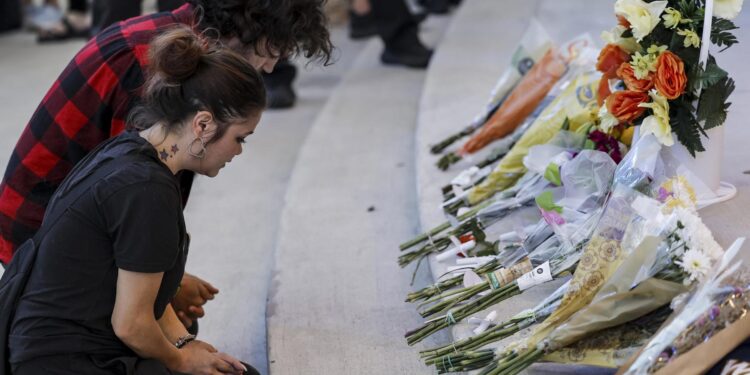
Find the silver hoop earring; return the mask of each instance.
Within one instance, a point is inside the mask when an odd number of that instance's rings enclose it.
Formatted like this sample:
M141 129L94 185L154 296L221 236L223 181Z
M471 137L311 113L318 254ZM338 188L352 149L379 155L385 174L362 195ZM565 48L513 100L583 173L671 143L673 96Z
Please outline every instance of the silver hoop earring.
M205 142L201 139L203 138L197 138L191 142L188 148L188 152L190 155L199 159L203 159L205 157L206 151ZM193 150L194 146L196 143L196 141L200 143L200 149L197 153Z

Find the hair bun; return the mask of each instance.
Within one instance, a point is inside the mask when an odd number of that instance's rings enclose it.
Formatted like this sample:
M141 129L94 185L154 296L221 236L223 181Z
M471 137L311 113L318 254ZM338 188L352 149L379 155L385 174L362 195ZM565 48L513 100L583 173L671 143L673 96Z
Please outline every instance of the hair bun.
M160 75L167 81L171 83L180 83L195 73L202 59L208 53L205 41L192 30L185 26L180 26L171 29L161 34L152 41L149 53L150 69L154 75Z

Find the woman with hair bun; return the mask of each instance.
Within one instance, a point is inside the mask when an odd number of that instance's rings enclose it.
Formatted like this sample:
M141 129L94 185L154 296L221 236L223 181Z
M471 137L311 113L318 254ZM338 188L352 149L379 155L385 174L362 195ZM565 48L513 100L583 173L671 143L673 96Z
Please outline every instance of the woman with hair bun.
M258 374L255 370L189 334L169 302L178 290L183 276L188 247L178 173L188 171L212 177L242 151L245 138L254 132L265 106L265 92L260 75L242 56L204 40L187 27L178 27L162 34L152 41L148 54L151 63L142 101L132 112L128 119L130 130L103 143L77 164L52 197L39 237L19 248L19 257L29 259L26 252L38 252L27 270L29 276L15 310L8 338L9 360L14 375L39 374ZM8 272L16 272L12 262Z
M181 25L193 28L197 33L218 42L242 55L256 70L270 72L280 57L301 54L326 64L330 62L332 47L323 9L324 0L190 0L176 11L151 14L117 23L98 33L77 53L46 94L23 131L11 155L0 186L0 262L4 266L10 262L16 249L39 230L46 208L53 194L73 167L99 144L125 131L127 115L142 100L149 63L148 48L150 42L166 28ZM204 315L203 305L219 291L210 284L186 272L179 291L172 300L172 305L184 325L197 332L197 320ZM180 184L184 206L187 202L194 175L190 170L180 174Z

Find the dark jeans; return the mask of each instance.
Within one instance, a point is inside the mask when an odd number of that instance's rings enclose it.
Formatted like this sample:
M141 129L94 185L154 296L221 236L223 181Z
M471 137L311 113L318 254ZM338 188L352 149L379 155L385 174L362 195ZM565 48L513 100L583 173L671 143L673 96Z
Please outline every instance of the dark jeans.
M153 359L144 359L136 357L123 357L107 360L102 360L95 357L82 354L74 354L70 355L60 355L36 358L22 363L12 365L12 375L38 375L42 374L49 375L127 375L184 375L181 373L173 372L160 362ZM261 375L253 368L245 363L248 370L245 375Z
M262 75L265 85L270 88L282 86L290 86L294 80L297 70L296 66L287 59L280 59L271 73L263 73Z
M412 34L416 35L418 28L418 22L415 16L409 10L404 0L376 0L371 2L371 6L373 19L377 26L379 35L387 47L395 43L406 34Z

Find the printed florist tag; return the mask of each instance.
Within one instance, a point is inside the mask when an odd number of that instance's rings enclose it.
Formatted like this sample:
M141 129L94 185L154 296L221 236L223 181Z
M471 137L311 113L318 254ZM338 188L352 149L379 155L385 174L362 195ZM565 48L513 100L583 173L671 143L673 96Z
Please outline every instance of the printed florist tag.
M539 284L553 280L550 269L549 262L546 262L541 265L517 279L518 286L520 290L524 290Z

